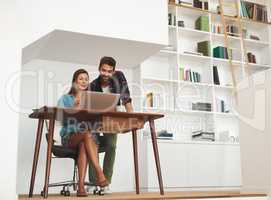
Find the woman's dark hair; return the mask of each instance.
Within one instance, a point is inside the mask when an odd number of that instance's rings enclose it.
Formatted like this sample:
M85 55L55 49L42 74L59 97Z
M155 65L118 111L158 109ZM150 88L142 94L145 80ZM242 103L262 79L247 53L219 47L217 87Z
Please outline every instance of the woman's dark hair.
M100 71L101 66L105 64L106 64L113 67L113 70L115 70L116 62L114 58L106 56L102 57L100 60L99 69Z
M72 80L72 85L68 93L70 95L71 95L75 96L77 91L76 92L76 88L74 86L77 79L80 74L87 74L89 76L87 71L83 69L78 69L78 70L74 72Z

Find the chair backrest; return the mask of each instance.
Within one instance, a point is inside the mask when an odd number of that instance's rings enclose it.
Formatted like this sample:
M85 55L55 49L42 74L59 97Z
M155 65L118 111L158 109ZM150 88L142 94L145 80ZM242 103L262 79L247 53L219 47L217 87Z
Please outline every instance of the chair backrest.
M77 151L77 150L66 147L62 145L56 145L55 142L57 141L53 140L52 151L52 152L55 157L62 158L68 158L77 159L78 154ZM48 133L46 133L46 138L48 144Z

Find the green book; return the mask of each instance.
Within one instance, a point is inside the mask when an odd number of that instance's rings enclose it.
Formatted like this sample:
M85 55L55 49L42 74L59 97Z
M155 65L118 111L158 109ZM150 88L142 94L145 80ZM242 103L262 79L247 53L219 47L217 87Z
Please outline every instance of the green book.
M198 43L197 44L197 48L198 52L203 54L205 56L210 56L210 42L208 41L203 41Z
M223 46L220 46L213 48L213 57L218 58L226 58L225 52L225 48Z
M195 29L203 31L205 31L209 32L209 17L207 16L200 16L195 22Z

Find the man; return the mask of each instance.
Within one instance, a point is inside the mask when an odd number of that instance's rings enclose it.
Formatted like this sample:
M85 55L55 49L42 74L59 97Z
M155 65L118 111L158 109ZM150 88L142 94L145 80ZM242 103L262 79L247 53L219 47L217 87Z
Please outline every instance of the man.
M120 94L120 100L117 105L120 106L120 104L124 105L127 112L133 112L133 108L131 102L130 92L128 86L127 81L124 75L121 71L116 71L115 69L116 65L116 61L111 57L104 57L100 59L99 70L99 77L92 81L89 88L92 91L108 93L115 93ZM117 134L105 134L101 137L97 137L100 139L100 145L105 151L103 166L103 171L110 185L112 178L116 152ZM89 182L94 185L95 183L95 175L92 164L93 163L89 163ZM109 187L105 188L105 193L110 193Z

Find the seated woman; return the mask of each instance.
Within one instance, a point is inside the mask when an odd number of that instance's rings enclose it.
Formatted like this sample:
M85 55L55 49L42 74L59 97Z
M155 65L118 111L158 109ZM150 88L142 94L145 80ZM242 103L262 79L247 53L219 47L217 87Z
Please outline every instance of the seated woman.
M64 121L60 134L62 141L62 145L78 150L78 156L77 160L79 179L77 194L77 196L87 196L84 186L84 182L86 174L87 165L88 161L92 162L95 169L96 175L97 185L103 187L107 186L108 182L105 177L103 172L99 164L98 157L97 142L97 137L89 131L86 125L85 127L86 122L74 122L75 119L71 120ZM61 97L58 102L58 107L77 107L80 102L80 92L88 89L89 81L89 76L86 70L82 69L78 69L73 75L72 86L69 92ZM72 120L73 124L69 124Z

